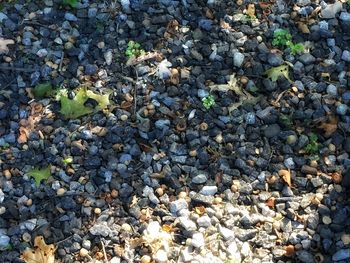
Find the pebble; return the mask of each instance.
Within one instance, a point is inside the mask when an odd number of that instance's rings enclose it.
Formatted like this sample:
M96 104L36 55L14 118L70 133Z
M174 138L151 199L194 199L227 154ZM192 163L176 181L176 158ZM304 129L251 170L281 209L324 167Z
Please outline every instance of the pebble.
M207 176L204 174L199 174L195 176L192 180L193 183L196 184L202 184L206 182L207 180Z
M239 68L243 65L244 59L245 58L244 54L243 54L239 52L235 52L233 56L233 60L234 66Z
M218 189L217 190L217 186L204 186L200 191L199 193L207 196L212 196L216 193Z
M153 259L154 259L156 263L167 263L168 261L168 259L167 252L161 249L157 251L153 257Z
M338 250L334 255L333 253L332 260L336 262L337 261L345 260L350 258L350 249L342 249Z
M347 62L350 62L350 51L346 50L344 50L342 54L341 59Z
M204 237L202 233L198 233L198 232L192 235L191 245L195 247L196 248L200 248L204 246L205 244L205 242Z

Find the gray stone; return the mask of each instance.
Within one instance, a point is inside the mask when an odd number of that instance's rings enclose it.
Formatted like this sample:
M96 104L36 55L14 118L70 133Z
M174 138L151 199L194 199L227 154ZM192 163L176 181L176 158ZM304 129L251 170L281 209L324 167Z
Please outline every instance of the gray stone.
M270 138L271 138L278 135L280 133L280 129L281 130L279 125L277 124L271 124L273 125L269 125L264 131L264 133L265 137Z
M96 73L98 69L97 65L89 64L85 66L85 74L88 75L92 75Z
M243 54L239 52L235 52L233 56L233 62L234 66L238 67L239 68L241 67L244 61L244 56L245 58L244 54Z
M193 231L197 230L197 227L195 223L186 217L182 216L180 218L179 216L179 221L182 226L183 226L186 231Z
M196 175L192 180L192 183L197 184L202 184L206 182L207 180L207 176L204 174L200 174Z
M207 228L207 227L211 226L211 220L209 216L205 215L200 217L197 220L197 222L198 226Z
M171 213L177 214L176 213L179 211L183 209L188 209L188 204L185 199L180 199L176 200L170 203L169 206Z
M350 22L350 13L346 12L341 12L340 17L339 15L340 20L344 21L345 22Z
M94 224L94 226L89 229L91 230L89 230L92 235L107 237L108 236L112 233L112 231L108 226L106 222L102 222Z
M312 55L309 53L305 53L299 57L299 60L305 65L309 65L315 62L316 60L316 58Z
M323 10L322 8L320 16L325 19L328 19L335 18L335 15L341 11L342 7L342 2L338 1L333 4L327 4L327 5Z
M274 53L269 53L268 57L267 59L269 64L274 67L282 65L284 62L283 58L279 55Z
M341 59L347 62L350 62L350 51L346 50L344 50L342 54Z
M6 236L8 235L0 234L0 250L4 250L7 249L10 243L10 237Z
M345 104L339 104L336 109L337 114L341 115L343 116L344 114L345 116L348 109L348 106Z
M217 186L203 186L203 188L201 189L199 193L207 196L213 196L217 191Z
M303 250L301 250L296 252L297 257L301 262L306 263L313 263L315 262L313 254L310 253L310 252Z
M4 22L3 21L3 20L8 19L7 15L1 12L0 13L0 23Z
M337 88L335 85L331 84L327 86L327 94L331 95L332 96L336 96L338 95ZM350 56L350 51L349 54Z
M332 256L332 260L334 261L338 261L348 259L350 258L350 249L342 249L338 251Z
M74 14L67 12L64 17L66 20L74 22L78 20L78 19Z

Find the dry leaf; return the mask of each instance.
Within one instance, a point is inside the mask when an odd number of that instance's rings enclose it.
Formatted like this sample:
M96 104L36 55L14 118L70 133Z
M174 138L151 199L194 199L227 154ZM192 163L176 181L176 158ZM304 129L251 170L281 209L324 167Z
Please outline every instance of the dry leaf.
M297 22L298 28L301 32L305 34L309 34L310 32L309 28L308 27L305 23L301 22Z
M275 206L275 199L276 198L272 197L268 199L265 204L269 207L272 208Z
M14 40L10 39L8 39L0 38L0 54L7 54L9 50L7 46L8 45L14 44L15 43Z
M228 107L229 112L232 112L244 103L255 103L258 101L259 97L255 97L253 96L248 92L244 90L238 85L237 84L237 78L236 80L235 75L234 73L230 76L230 80L227 84L223 84L213 85L209 86L210 91L214 91L215 90L225 92L232 91L239 97L239 101L236 103L234 103Z
M342 182L342 176L339 172L335 172L331 174L332 179L334 183L339 184Z
M250 18L253 18L257 17L255 15L255 5L253 4L248 4L247 8L246 13Z
M289 257L294 255L295 253L295 249L293 245L289 245L285 247L284 246L285 252L285 256L288 256Z
M200 207L195 207L195 209L194 209L197 214L199 215L203 215L206 211L205 207L203 206L198 206Z
M17 139L17 141L19 144L26 143L28 139L29 134L29 130L25 127L24 128L23 126L19 128L19 135Z
M329 116L327 124L326 122L321 123L319 126L320 129L323 129L325 133L325 137L329 137L337 130L338 120L334 115L330 115L332 116Z
M174 231L174 230L173 226L168 224L164 224L162 227L162 230L168 233L170 233Z
M290 188L291 186L291 173L289 169L287 170L283 170L283 169L279 171L279 174L282 178L288 185Z
M41 236L37 236L34 241L34 249L30 249L30 248L26 249L21 256L21 259L25 261L27 263L54 263L55 261L54 255L55 249L56 249L54 245L47 245L44 240L45 239Z

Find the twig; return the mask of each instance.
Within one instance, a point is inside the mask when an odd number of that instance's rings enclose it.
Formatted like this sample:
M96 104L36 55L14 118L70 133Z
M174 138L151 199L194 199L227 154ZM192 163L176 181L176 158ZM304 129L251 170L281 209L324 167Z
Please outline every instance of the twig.
M135 72L136 76L136 81L134 91L134 110L133 114L136 119L137 105L137 97L138 81L138 73L136 67L134 67Z
M28 72L35 72L36 70L37 69L32 69L20 67L6 66L0 65L0 70L9 70L13 71Z
M147 54L136 57L138 58L133 57L128 60L126 64L128 66L133 66L138 64L144 61L155 58L158 58L162 56L160 53L156 52L152 52Z
M61 56L59 67L58 71L61 72L62 71L62 67L64 58L64 51L62 51Z
M106 263L108 263L108 259L106 253L105 247L102 239L101 242L101 243L104 256L105 262Z

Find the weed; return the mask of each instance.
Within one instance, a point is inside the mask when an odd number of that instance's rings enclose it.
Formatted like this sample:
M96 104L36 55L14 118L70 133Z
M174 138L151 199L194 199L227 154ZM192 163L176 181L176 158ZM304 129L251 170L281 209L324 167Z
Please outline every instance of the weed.
M202 99L203 106L208 110L213 106L215 105L215 99L213 95L209 95L203 98Z
M283 114L282 114L279 116L279 120L281 124L282 124L287 128L288 128L292 127L293 123L291 116Z
M282 29L277 29L274 31L272 45L275 46L284 46L288 48L290 48L292 54L295 55L303 52L304 50L304 46L300 43L294 44L292 41L292 36L289 32L288 30Z
M78 3L78 0L63 0L62 3L64 6L70 6L72 8L76 8Z
M318 142L317 143L318 138L316 134L312 133L309 136L309 143L305 146L304 150L305 148L306 153L310 154L314 154L318 153L319 148L320 146Z
M62 161L65 166L67 166L73 162L73 158L69 156L70 157L67 157L64 159Z
M140 56L141 55L142 55L146 52L142 49L140 44L132 40L128 42L128 45L125 54L128 58L136 57L135 58Z

